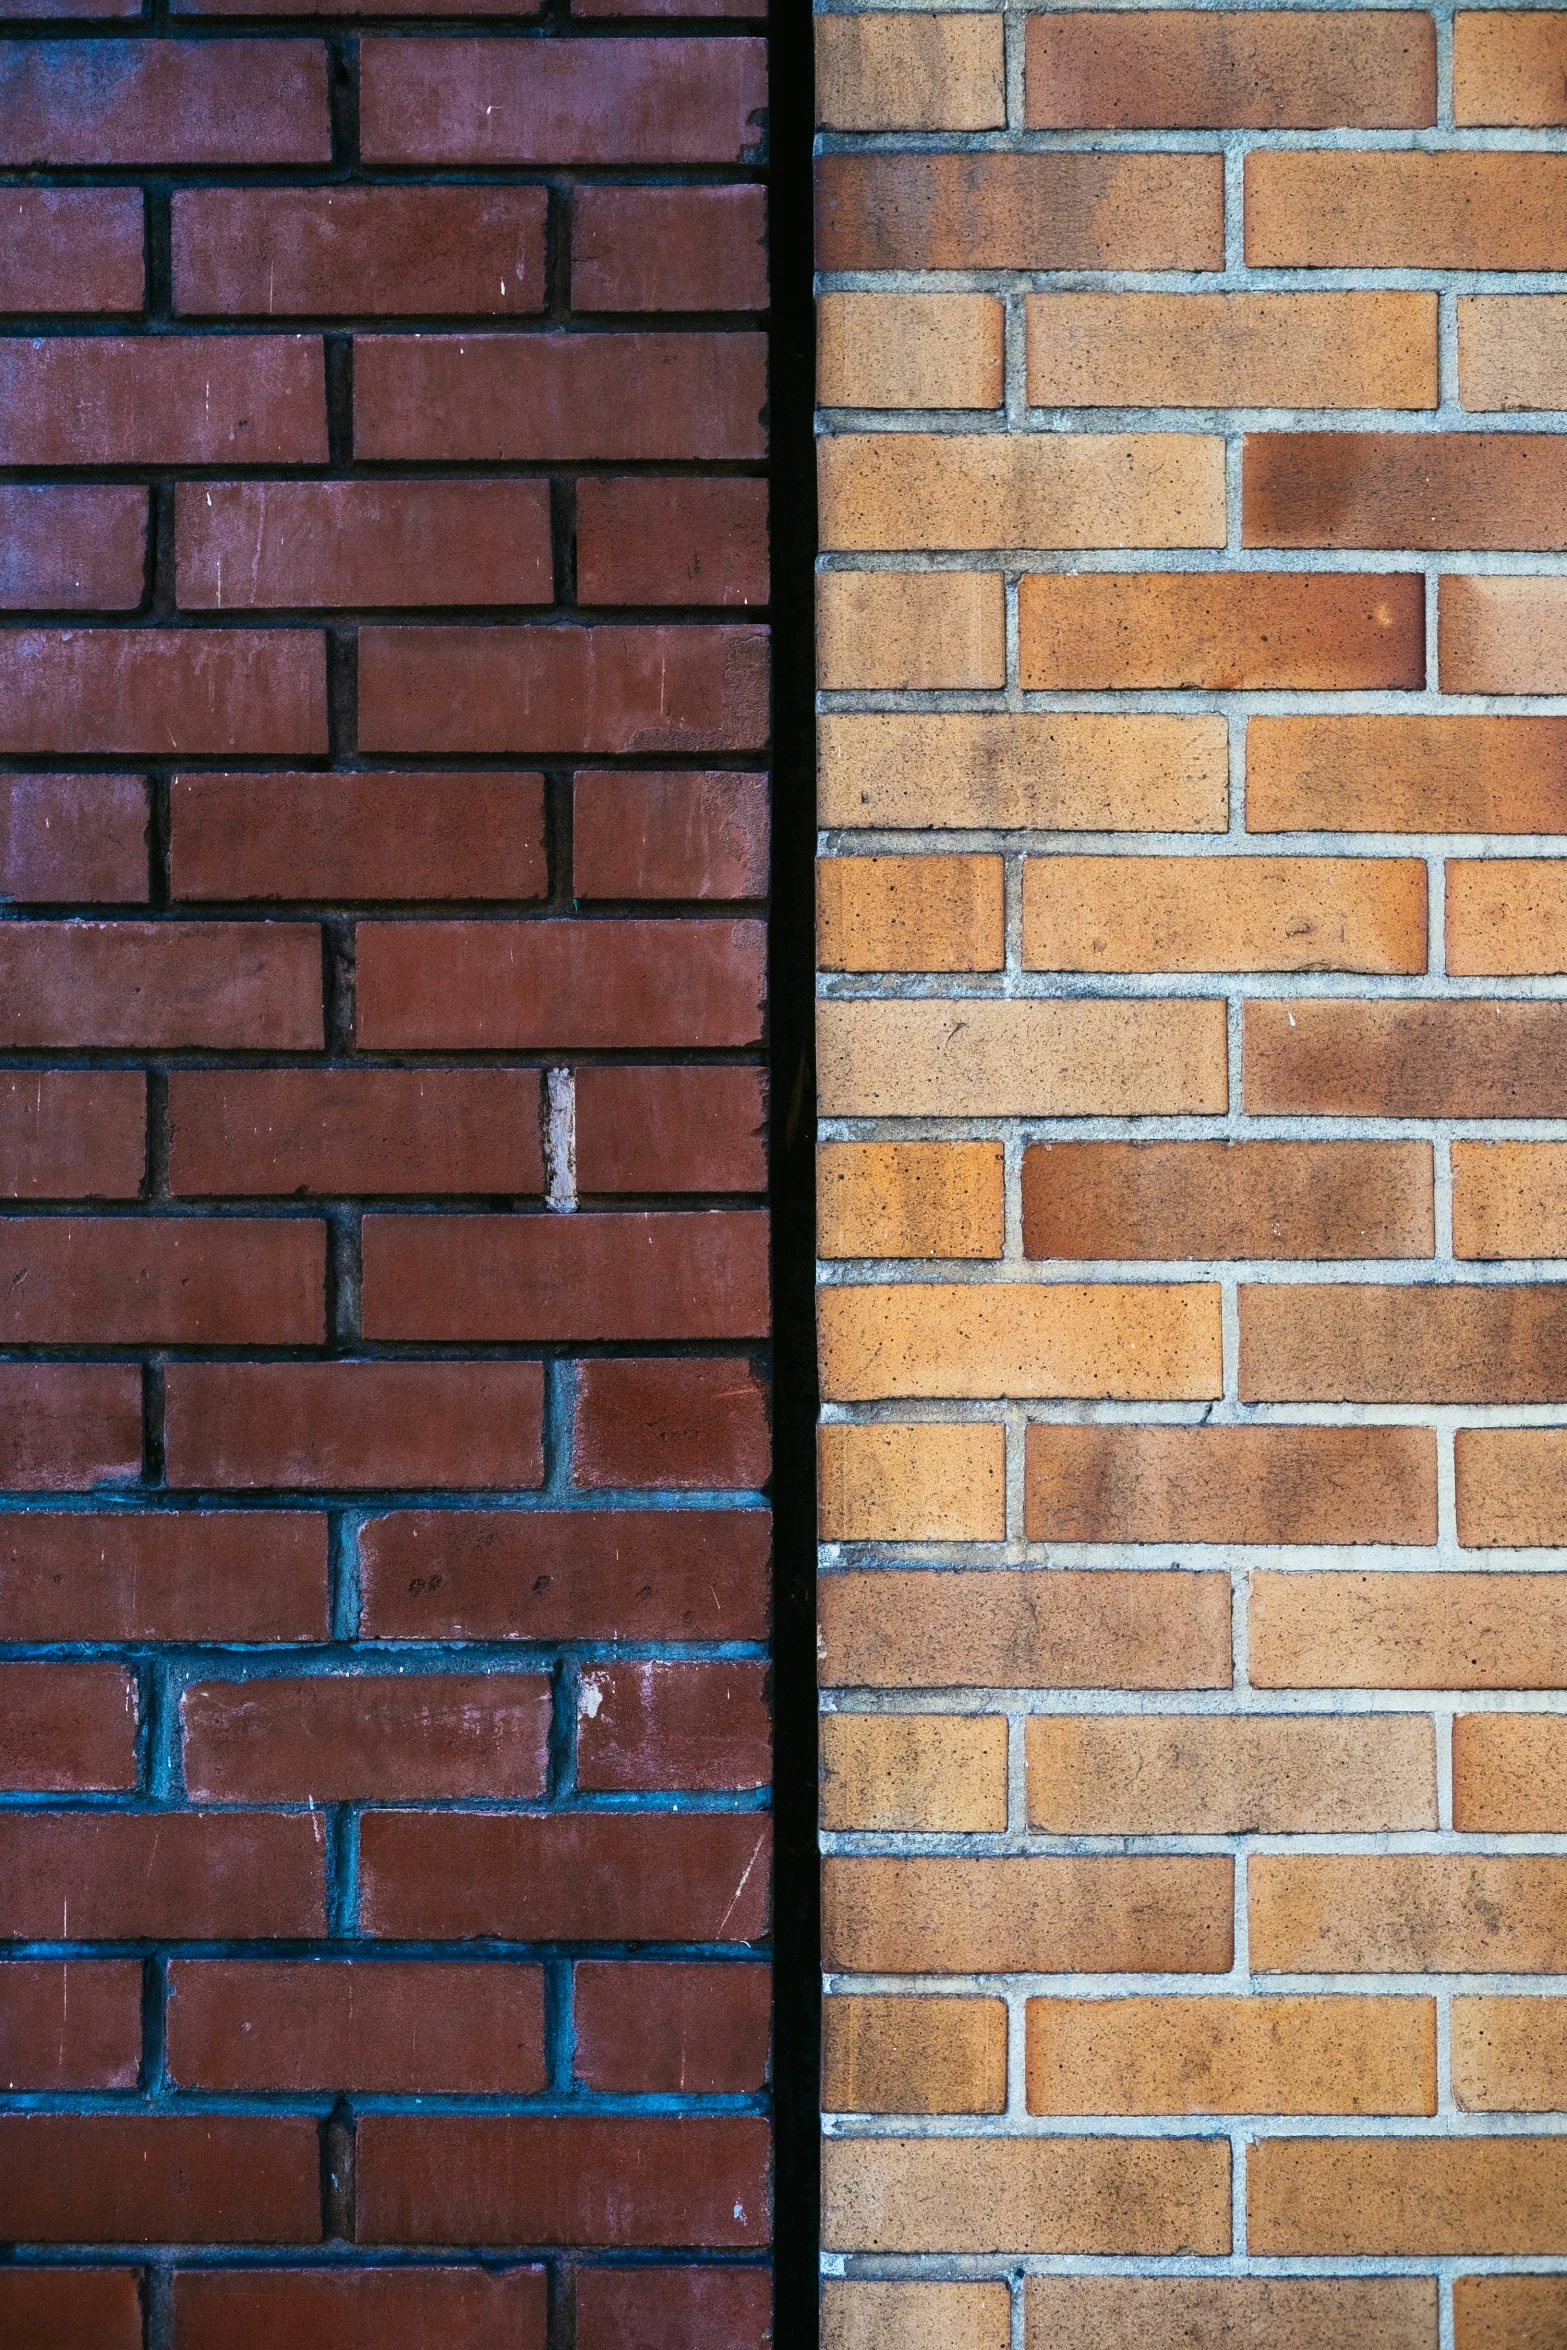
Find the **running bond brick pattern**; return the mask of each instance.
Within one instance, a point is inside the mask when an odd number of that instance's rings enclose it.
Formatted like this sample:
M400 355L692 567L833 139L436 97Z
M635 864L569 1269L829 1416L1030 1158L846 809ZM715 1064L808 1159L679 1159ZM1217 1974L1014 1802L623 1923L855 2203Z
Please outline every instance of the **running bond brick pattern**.
M358 0L10 0L0 55L0 1187L0 2243L0 2337L10 2350L385 2350L760 2350L769 2337L768 1274L762 1035L767 870L765 54L749 0L465 0L358 6Z
M820 1317L825 2036L825 2338L832 2350L1317 2350L1539 2350L1567 2339L1567 780L1567 19L1542 8L844 6L817 15L820 370Z

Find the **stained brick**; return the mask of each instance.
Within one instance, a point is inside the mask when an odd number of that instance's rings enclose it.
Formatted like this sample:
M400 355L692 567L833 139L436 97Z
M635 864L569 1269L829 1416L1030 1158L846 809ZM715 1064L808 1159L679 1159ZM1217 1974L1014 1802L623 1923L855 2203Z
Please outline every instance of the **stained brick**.
M1472 410L1506 410L1548 408L1553 404L1567 335L1567 302L1554 297L1494 297L1459 301L1459 393L1464 406Z
M1027 397L1036 404L1067 407L1432 408L1437 404L1437 301L1430 293L1386 293L1170 295L1117 292L1035 295L1027 300ZM1335 580L1319 578L1312 584L1327 591Z
M1420 715L1403 716L1253 717L1248 726L1247 824L1250 831L1335 830L1386 832L1554 832L1567 830L1567 730L1558 719Z
M1559 2239L1559 2208L1567 2171L1562 2142L1557 2138L1399 2139L1337 2141L1290 2138L1258 2144L1248 2167L1248 2242L1268 2253L1388 2254L1477 2253L1527 2254L1552 2250Z
M52 2091L135 2088L140 2076L142 2049L142 1968L138 1961L10 1961L0 1973L0 2082L7 2090ZM4 2287L0 2284L0 2321L7 2315ZM108 2334L113 2337L112 2312L106 2312ZM49 2332L38 2337L53 2343L57 2337Z
M15 1218L0 1223L0 1336L9 1344L93 1345L138 1343L319 1345L324 1337L325 1228L319 1221L189 1218L99 1219Z
M72 1511L10 1515L0 1538L0 1606L13 1639L29 1641L210 1641L321 1640L327 1632L327 1520L293 1512L172 1514L167 1511L105 1514Z
M766 1393L751 1363L743 1359L689 1360L633 1358L589 1361L579 1366L573 1429L573 1482L582 1487L760 1488L770 1472L770 1447Z
M311 2117L214 2115L30 2114L0 2116L0 2220L9 2238L44 2242L318 2243L321 2237L318 2131Z
M131 1071L46 1071L0 1077L0 1192L14 1199L134 1198L140 1189L145 1171L145 1078Z
M1314 547L1516 548L1558 550L1567 547L1567 461L1549 436L1504 434L1404 435L1400 434L1253 434L1246 441L1243 477L1244 543L1249 546Z
M1418 574L1363 575L1253 572L1238 574L1092 574L1031 576L1020 584L1020 683L1030 690L1165 688L1339 690L1418 688L1425 683L1424 582Z
M1102 2275L1030 2276L1025 2287L1030 2350L1055 2339L1075 2350L1114 2350L1124 2340L1140 2340L1171 2350L1186 2336L1208 2332L1234 2350L1308 2350L1328 2338L1341 2350L1435 2350L1437 2339L1437 2281L1423 2276L1305 2278L1269 2276L1261 2277L1112 2276Z
M1026 968L1107 971L1346 969L1388 973L1423 971L1427 957L1425 867L1415 860L1306 858L1136 858L1061 855L1027 860L1023 872L1023 960Z
M186 1787L193 1798L226 1801L344 1800L369 1796L428 1799L473 1796L527 1798L544 1792L551 1707L549 1678L538 1674L366 1674L198 1682L187 1688L180 1702Z
M33 629L6 632L0 646L0 751L10 754L49 752L86 755L149 751L166 753L314 753L327 749L324 646L310 631L124 631Z
M573 305L578 311L631 313L647 311L740 312L762 309L767 303L766 194L759 186L702 187L581 185L573 195L571 268Z
M1509 577L1482 578L1459 575L1442 580L1439 607L1440 682L1447 692L1548 693L1567 690L1567 582L1549 578ZM1521 746L1529 738L1514 734Z
M144 266L143 200L139 189L12 188L0 200L0 310L22 314L49 312L139 312L143 304Z
M1026 1434L1026 1526L1030 1540L1050 1542L1431 1543L1436 1539L1436 1445L1430 1432L1411 1428L1140 1428L1035 1424Z
M817 682L826 689L998 689L1006 680L1005 582L998 572L830 571L817 582Z
M1026 1723L1030 1824L1058 1836L1364 1833L1437 1827L1435 1747L1430 1722L1410 1717L1082 1717L1035 1715Z
M1455 2340L1458 2350L1533 2350L1533 2345L1548 2340L1552 2329L1560 2325L1567 2310L1567 2285L1554 2275L1499 2275L1456 2278L1454 2288Z
M573 846L576 891L580 898L751 899L765 894L768 871L767 805L765 779L745 773L586 771L575 777Z
M1562 1055L1562 1021L1555 1003L1500 1000L1485 1001L1275 1002L1247 1004L1245 1016L1245 1107L1249 1112L1412 1117L1545 1117L1561 1115L1567 1094Z
M177 601L187 609L261 609L470 604L517 606L553 601L548 484L500 479L491 481L209 483L180 485L176 503Z
M1160 154L843 154L820 157L816 174L817 262L822 270L1019 268L1023 269L1217 269L1223 258L1222 168L1217 157Z
M949 1687L954 1654L961 1654L968 1685L1031 1688L1070 1687L1164 1688L1228 1686L1231 1676L1228 1577L1186 1572L1015 1572L988 1568L973 1574L880 1571L824 1578L821 1590L821 1679L830 1686Z
M1465 150L1354 152L1252 152L1245 160L1246 261L1251 267L1555 270L1567 259L1567 156Z
M1249 12L1176 9L1147 13L1036 15L1027 22L1026 121L1031 128L1418 128L1436 121L1436 56L1432 19L1422 11Z
M1008 1725L1004 1717L863 1714L838 1711L824 1715L819 1725L822 1827L881 1831L1002 1832L1008 1823Z
M22 902L145 903L149 894L148 807L145 783L137 776L14 774L0 779L0 894Z
M188 464L322 464L327 458L324 373L321 342L306 336L88 337L0 341L0 464L47 467ZM168 43L140 44L145 56L171 53Z
M164 1812L140 1813L0 1813L0 1932L16 1940L295 1938L321 1934L325 1927L324 1865L319 1822L307 1814Z
M1567 2015L1564 2003L1553 1998L1459 1997L1453 2001L1453 2069L1455 2098L1463 2110L1558 2111L1567 2082L1563 2028Z
M574 1969L575 2074L589 2087L612 2092L679 2094L742 2094L760 2089L767 2076L771 2020L771 1983L766 1969L747 1965L580 1963Z
M578 486L577 589L581 602L591 605L759 606L769 601L767 485L759 480L633 477L584 481Z
M167 2064L171 2078L183 2087L225 2091L312 2090L343 2087L372 2093L527 2094L545 2086L543 1969L510 1963L479 1965L181 1960L170 1969Z
M1240 1394L1246 1401L1275 1396L1339 1400L1535 1402L1553 1400L1567 1389L1567 1286L1460 1286L1448 1288L1332 1284L1306 1288L1243 1286L1240 1295Z
M1560 931L1567 904L1567 862L1556 860L1497 860L1450 862L1446 870L1447 968L1454 975L1524 975L1555 972L1565 965Z
M144 587L147 514L146 492L137 488L11 487L0 488L0 608L25 610L78 609L129 610L141 602Z
M139 1705L135 1680L116 1664L13 1662L0 1666L0 1784L7 1792L70 1793L127 1789L135 1785Z
M1111 2254L1225 2253L1230 2249L1229 2148L1224 2138L994 2137L829 2139L824 2143L825 2238L829 2247L874 2252L977 2252L1005 2244L1009 2250Z
M1030 2000L1028 2008L1028 2109L1034 2113L1107 2115L1144 2113L1431 2114L1436 2110L1436 2002L1425 1999L1338 1998L1136 1998L1110 2001Z
M341 1070L178 1072L169 1079L169 1184L176 1196L427 1193L536 1194L543 1189L539 1080L536 1072L493 1069Z
M182 1486L349 1488L374 1487L526 1487L542 1481L542 1370L537 1363L298 1362L173 1364L166 1373L167 1447L169 1481Z
M1249 1869L1252 1966L1291 1973L1540 1972L1558 1971L1562 1965L1561 1925L1567 1898L1567 1871L1558 1859L1526 1857L1492 1858L1462 1851L1430 1854L1254 1855Z
M1024 1155L1022 1175L1024 1250L1030 1257L1075 1259L1374 1258L1429 1256L1433 1248L1432 1159L1426 1144L1162 1143L1057 1143L1030 1146Z
M764 1695L765 1666L748 1662L651 1661L588 1666L582 1672L577 1712L578 1783L588 1792L644 1792L664 1788L697 1790L756 1789L767 1786L771 1773L770 1723Z
M818 1530L824 1540L837 1542L919 1540L1000 1540L1005 1534L1005 1432L999 1425L919 1422L908 1426L879 1421L867 1427L833 1422L818 1429Z
M417 774L177 775L170 786L172 894L183 900L260 898L325 899L540 898L548 888L542 782L536 775L424 772Z
M515 2267L499 2273L462 2268L405 2266L341 2271L270 2269L176 2272L173 2301L180 2350L268 2350L280 2340L330 2340L341 2350L381 2350L400 2333L435 2350L545 2350L548 2282L542 2268Z
M828 1999L823 2006L822 2100L827 2111L875 2113L1000 2113L1006 2106L1007 2010L1002 2000L838 1995Z
M835 1402L887 1397L1103 1397L1203 1400L1218 1395L1220 1346L1217 1285L1193 1281L1167 1285L857 1284L826 1288L818 1304L822 1393Z
M1251 1675L1259 1687L1523 1688L1567 1685L1567 1600L1548 1575L1504 1575L1489 1574L1331 1573L1254 1576L1250 1617ZM1476 1532L1461 1530L1465 1501L1460 1499L1461 1539L1474 1543Z
M861 13L821 15L814 20L817 121L840 130L982 131L1006 127L1003 23L989 15L867 11Z
M997 1258L1002 1254L1004 1235L1004 1156L999 1143L913 1143L824 1144L817 1156L817 1252L824 1257Z
M546 191L535 187L383 187L365 188L176 190L172 205L174 303L180 314L196 316L525 315L545 308Z
M0 1363L0 1487L26 1491L68 1491L139 1478L142 1461L142 1383L140 1370L129 1365Z
M909 827L1013 827L1109 831L1222 832L1226 821L1227 747L1222 719L1070 712L1049 714L828 714L818 721L820 821L840 826Z
M1228 1857L1128 1858L1080 1855L1021 1859L829 1859L823 1869L823 1955L831 1971L928 1974L940 1972L1224 1972L1231 1962L1230 1863Z
M331 157L326 50L321 42L301 40L187 42L101 39L91 42L13 41L0 65L0 162L9 167L324 163Z

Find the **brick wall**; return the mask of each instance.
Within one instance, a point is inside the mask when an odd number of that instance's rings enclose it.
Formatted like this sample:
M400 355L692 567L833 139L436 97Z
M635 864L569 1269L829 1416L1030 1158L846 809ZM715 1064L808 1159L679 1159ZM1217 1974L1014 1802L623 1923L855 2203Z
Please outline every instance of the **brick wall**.
M233 14L237 0L43 0L0 46L0 1043L0 1488L0 2242L0 2338L21 2350L253 2350L306 2341L520 2350L758 2350L768 2335L768 1277L761 1051L768 843L762 46L746 0L647 0L629 27L608 0L383 17L379 29Z
M820 1021L827 2339L833 2350L1083 2350L1225 2342L1240 2350L1528 2350L1567 2338L1567 1718L1567 1122L1567 415L1567 16L1534 10L1029 10L820 14Z

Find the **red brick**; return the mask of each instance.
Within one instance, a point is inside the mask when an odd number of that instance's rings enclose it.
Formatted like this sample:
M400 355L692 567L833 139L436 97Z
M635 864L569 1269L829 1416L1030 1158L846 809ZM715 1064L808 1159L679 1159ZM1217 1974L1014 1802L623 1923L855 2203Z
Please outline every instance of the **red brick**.
M769 592L767 483L735 478L716 479L631 477L584 481L578 488L577 588L582 604L741 606L766 604Z
M573 1440L573 1482L581 1487L760 1488L770 1472L771 1454L766 1396L752 1366L744 1359L685 1361L655 1358L588 1361L578 1368Z
M0 1076L0 1194L14 1199L134 1198L139 1191L145 1170L145 1078L132 1071L50 1071Z
M325 1335L325 1226L315 1220L210 1218L17 1218L0 1221L0 1341L9 1344L321 1344Z
M331 155L325 48L320 42L298 40L186 43L138 40L15 41L0 62L0 161L5 166L64 165L325 163Z
M126 337L59 338L0 342L0 464L38 467L240 463L321 464L327 460L324 365L320 340L308 337ZM166 44L148 42L142 54L169 53Z
M516 2243L743 2247L767 2243L769 2233L768 2124L752 2116L586 2118L374 2115L361 2120L358 2130L357 2238L362 2243Z
M342 1488L395 1485L414 1488L535 1486L542 1479L542 1369L535 1363L273 1363L173 1364L166 1373L167 1466L170 1483L183 1486Z
M473 1048L495 1050L632 1045L641 1050L749 1045L760 1037L765 934L758 921L669 922L651 919L604 924L584 921L362 924L358 930L358 1042L371 1050Z
M425 772L417 775L349 773L178 776L170 786L171 882L176 899L314 898L333 903L356 899L537 898L548 888L542 779L536 775Z
M18 1662L0 1664L0 1787L9 1792L68 1793L132 1788L136 1783L137 1693L135 1680L117 1665Z
M564 41L525 45L513 41L368 38L362 45L361 148L366 162L463 164L594 163L718 163L752 159L761 153L767 100L765 50L760 40L620 39L608 42Z
M140 312L143 303L144 269L143 199L139 188L67 189L10 187L0 197L0 311L15 313ZM95 0L91 13L106 14L111 10ZM122 13L133 13L136 0L126 0Z
M542 187L387 187L176 190L172 206L174 308L187 316L515 315L539 312L545 305L545 234L548 194Z
M354 420L356 455L375 460L747 460L764 455L765 339L757 334L628 333L619 335L363 336L355 345Z
M369 1520L360 1535L363 1629L366 1638L590 1640L761 1639L767 1629L770 1518L764 1511L464 1512L400 1512Z
M376 2093L523 2094L545 2087L543 1969L512 1964L180 1962L171 1968L167 2032L169 2076L181 2087L239 2091L348 2089Z
M137 487L6 487L0 488L0 608L25 610L76 609L128 610L141 603L145 582L147 496Z
M642 1661L584 1668L578 1710L578 1781L585 1790L597 1792L752 1789L767 1786L771 1773L770 1717L763 1690L767 1667L759 1663Z
M520 1815L375 1811L365 1814L361 1830L361 1915L364 1933L418 1939L461 1939L749 1942L766 1932L770 1889L771 1820L759 1814ZM7 1823L0 1817L0 1852Z
M485 1069L303 1069L174 1073L168 1081L169 1185L178 1196L394 1194L538 1194L543 1188L539 1078L535 1071Z
M826 271L971 268L1188 270L1220 268L1223 260L1222 162L1212 155L1055 153L1020 155L968 153L832 154L818 160L816 180L817 266Z
M0 895L26 903L62 902L145 903L149 897L148 812L145 784L140 776L13 774L0 779Z
M0 2333L14 2350L142 2350L143 2326L137 2276L132 2270L11 2267L0 2272Z
M363 1229L363 1328L370 1339L503 1341L713 1339L763 1336L769 1328L767 1218L758 1211L710 1211L703 1213L366 1217Z
M136 1960L95 1963L76 1961L9 1962L0 1969L0 2087L16 2092L134 2088L139 2081L142 2047L142 1967ZM0 2329L5 2326L6 2305L0 2285ZM12 2343L19 2338L8 2331L3 2337Z
M769 2350L773 2340L771 2277L766 2270L725 2267L596 2267L579 2270L576 2285L576 2350L669 2350Z
M517 6L502 0L398 0L390 7L382 0L333 0L332 15L349 18L365 15L386 16L412 15L482 17L502 15L525 21L539 15L543 0L520 0ZM178 16L222 16L254 14L252 0L171 0L171 14ZM283 0L271 13L284 16L319 14L319 0Z
M83 1490L104 1482L134 1480L140 1475L142 1455L142 1383L140 1369L125 1365L58 1365L0 1363L0 1488L28 1491Z
M574 1969L575 2074L585 2085L600 2091L694 2095L747 2093L762 2088L768 2073L772 1987L768 1969L749 1965L587 1962Z
M0 1812L0 1934L19 1940L294 1938L319 1935L325 1927L322 1822L306 1814L161 1812L30 1814Z
M768 300L765 191L759 187L608 187L588 185L574 190L572 210L571 282L573 308L580 312L743 312L764 309Z
M428 2350L545 2350L548 2283L543 2269L516 2268L495 2274L472 2269L410 2267L339 2272L273 2270L178 2272L173 2286L178 2350L279 2350L280 2344L331 2343L335 2350L382 2350L399 2341ZM465 0L462 13L476 13Z
M1242 12L1162 8L1157 11L1034 15L1027 20L1026 121L1030 128L1168 129L1213 127L1409 129L1436 121L1436 65L1433 21L1425 11Z
M1567 455L1553 436L1515 433L1406 434L1376 433L1252 434L1245 441L1243 480L1244 544L1250 547L1567 550Z
M0 931L0 1001L7 1006L0 1033L6 1046L128 1049L169 1047L319 1049L323 1034L320 930L309 924L63 922L4 926Z
M638 1067L621 1065L580 1068L575 1079L576 1176L579 1193L760 1192L766 1188L766 1117L763 1072L751 1067Z
M574 0L573 14L576 18L589 20L612 18L628 15L652 18L679 17L754 18L763 16L766 12L761 0L628 0L587 0Z
M0 634L0 754L46 751L73 754L315 753L327 750L324 640L312 631L127 631L30 629Z
M0 2227L7 2239L40 2242L318 2243L321 2233L318 2129L308 2117L14 2114L0 2117Z
M467 1796L528 1797L544 1792L551 1707L550 1681L543 1674L411 1675L382 1673L195 1683L181 1698L185 1784L193 1799L249 1802L334 1801L373 1797L424 1799Z
M502 480L192 483L177 490L178 602L187 609L243 609L549 604L554 597L548 483Z
M749 899L766 895L768 874L768 803L766 778L757 774L587 771L576 775L574 787L574 858L576 891L580 898Z
M1465 1002L1386 999L1372 1004L1341 1000L1251 1002L1244 1009L1244 1106L1248 1112L1271 1114L1313 1113L1347 1116L1502 1118L1567 1116L1567 1063L1563 1054L1563 1008L1556 1003L1519 1001Z
M211 1641L322 1640L327 1634L327 1523L325 1517L280 1512L175 1514L30 1512L6 1516L0 1536L0 1612L11 1638L21 1641Z

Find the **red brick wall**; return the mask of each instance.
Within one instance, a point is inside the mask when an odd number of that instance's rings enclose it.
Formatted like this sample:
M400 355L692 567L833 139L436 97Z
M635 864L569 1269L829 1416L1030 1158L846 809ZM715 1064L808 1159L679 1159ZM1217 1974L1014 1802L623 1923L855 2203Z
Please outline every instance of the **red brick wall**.
M0 44L0 1179L0 1941L0 2337L21 2350L245 2350L310 2340L516 2350L757 2350L768 2337L768 1271L762 1057L768 717L763 48L743 0L648 1L632 27L600 0L464 31L412 20L214 23L235 11L53 0L59 24Z

